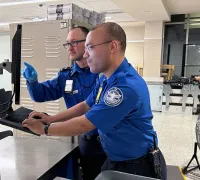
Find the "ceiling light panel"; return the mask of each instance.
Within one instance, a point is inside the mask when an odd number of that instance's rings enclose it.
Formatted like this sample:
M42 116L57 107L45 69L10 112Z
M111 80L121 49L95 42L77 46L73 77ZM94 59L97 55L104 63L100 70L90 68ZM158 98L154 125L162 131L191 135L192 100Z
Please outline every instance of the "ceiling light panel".
M115 10L119 10L120 8L111 1L109 0L105 0L101 1L95 1L87 2L87 4L96 10L100 12L105 11Z
M55 0L25 0L23 1L7 1L1 2L0 0L0 7L12 6L16 5L29 4L39 3L43 3L49 1L47 2L53 1Z
M126 13L115 13L117 14L112 14L112 17L115 19L117 19L117 21L135 21L135 19L133 17Z

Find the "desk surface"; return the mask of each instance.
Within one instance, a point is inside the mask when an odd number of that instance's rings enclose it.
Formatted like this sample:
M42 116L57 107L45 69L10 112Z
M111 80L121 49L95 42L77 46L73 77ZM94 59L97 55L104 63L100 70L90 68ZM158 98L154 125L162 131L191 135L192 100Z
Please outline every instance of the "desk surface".
M63 142L56 140L50 140L41 138L25 137L7 137L7 138L0 140L0 168L1 180L9 180L13 179L18 180L35 180L46 172L62 159L69 153L76 148L76 145L71 144Z

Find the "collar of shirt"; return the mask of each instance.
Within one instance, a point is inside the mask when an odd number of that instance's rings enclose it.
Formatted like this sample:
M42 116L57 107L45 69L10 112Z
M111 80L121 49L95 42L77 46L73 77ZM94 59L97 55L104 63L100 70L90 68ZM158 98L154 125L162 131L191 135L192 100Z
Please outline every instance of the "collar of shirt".
M115 71L109 78L107 81L107 84L111 84L118 76L118 74L128 68L129 68L129 64L126 58L125 57L123 61L120 65Z
M78 66L76 62L75 61L72 67L72 70L70 74L72 77L76 72L79 73L84 73L83 69L82 69ZM85 69L85 73L86 72L90 70L89 67L86 67Z

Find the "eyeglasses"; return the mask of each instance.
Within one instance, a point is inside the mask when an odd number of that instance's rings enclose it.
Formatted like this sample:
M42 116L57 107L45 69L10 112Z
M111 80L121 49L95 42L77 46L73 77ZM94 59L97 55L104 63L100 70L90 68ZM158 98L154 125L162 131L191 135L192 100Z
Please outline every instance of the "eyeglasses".
M85 51L86 49L89 53L92 49L93 48L96 46L102 45L108 43L112 42L112 40L110 40L108 41L94 45L89 46L91 45L89 45L85 47Z
M63 43L63 47L67 49L69 46L74 47L76 47L80 42L84 42L85 40L86 39L82 40L78 40L70 42L68 42L64 44Z

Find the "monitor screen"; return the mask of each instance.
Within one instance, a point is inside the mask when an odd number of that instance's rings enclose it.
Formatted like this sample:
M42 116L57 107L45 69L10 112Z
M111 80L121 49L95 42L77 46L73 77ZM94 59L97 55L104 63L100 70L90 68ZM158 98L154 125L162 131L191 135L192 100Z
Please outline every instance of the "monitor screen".
M12 64L11 68L12 72L12 84L14 85L15 103L16 104L20 104L20 86L21 68L21 50L22 32L22 26L23 25L19 24L17 25L17 29L14 36L13 35L12 44Z

